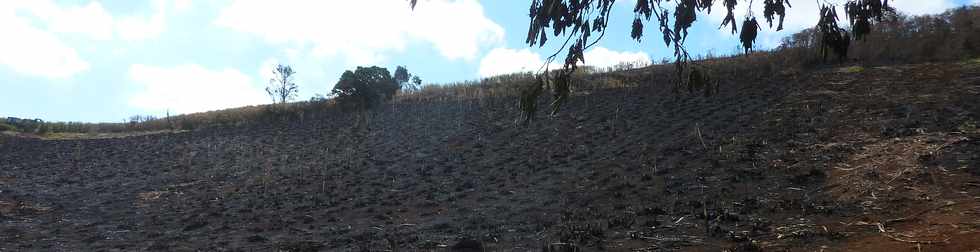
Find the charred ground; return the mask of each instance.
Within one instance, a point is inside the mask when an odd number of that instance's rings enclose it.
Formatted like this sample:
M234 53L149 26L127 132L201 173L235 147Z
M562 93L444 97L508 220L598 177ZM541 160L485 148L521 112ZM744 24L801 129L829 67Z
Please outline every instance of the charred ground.
M664 250L859 250L863 251L928 250L968 251L980 248L980 138L976 126L980 104L980 63L969 62L837 68L732 77L715 97L671 94L668 84L638 72L621 74L623 87L579 90L557 117L537 120L528 127L515 127L516 97L500 96L398 103L367 113L327 111L281 122L107 139L55 140L0 136L0 250L162 250L297 251L445 249L464 239L478 240L488 250L537 250L544 248L625 251Z

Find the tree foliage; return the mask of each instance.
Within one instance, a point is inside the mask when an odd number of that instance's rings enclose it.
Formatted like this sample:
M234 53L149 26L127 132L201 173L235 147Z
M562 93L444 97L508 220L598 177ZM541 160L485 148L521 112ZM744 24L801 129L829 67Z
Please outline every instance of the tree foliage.
M743 48L746 54L750 52L754 46L754 44L758 34L758 32L761 28L758 23L756 17L746 17L742 25L743 28L740 34L740 40Z
M848 48L850 44L850 37L847 31L837 25L838 17L835 6L825 5L821 7L821 15L817 27L821 35L820 45L820 49L824 62L828 54L831 51L839 57L839 59L843 61L846 57Z
M370 108L380 104L384 101L391 99L400 88L400 86L387 69L375 66L370 67L358 67L353 71L348 70L343 73L340 79L334 87L332 93L336 96L337 102L343 106L354 108Z
M272 99L274 103L284 104L297 96L298 90L298 86L291 80L295 74L295 72L290 66L279 64L272 70L273 76L269 81L269 86L265 89L267 93Z
M400 90L412 92L420 90L421 86L421 78L416 75L410 74L405 66L397 66L393 77L400 87Z
M410 86L413 91L420 91L422 87L422 81L420 77L416 75L413 75L410 84Z
M393 76L394 80L400 85L404 83L407 83L410 79L410 74L409 74L407 69L403 66L397 66Z
M546 86L550 88L554 96L551 113L557 113L562 103L567 100L570 85L568 76L585 60L584 52L602 39L607 28L615 0L532 0L529 9L530 22L525 42L530 46L543 47L551 37L564 37L561 47L546 59L546 63L539 71L542 77L534 83L537 87L526 88L518 103L527 122L536 110L534 102ZM674 51L676 73L679 81L675 86L675 90L681 85L687 85L690 91L696 89L691 87L707 87L709 83L695 83L691 81L709 79L691 75L705 75L708 71L698 64L691 64L691 58L684 46L689 28L696 22L699 12L711 13L715 0L636 0L630 38L639 41L643 38L645 27L650 25L651 20L656 20L655 26L666 46ZM886 0L848 0L844 7L852 25L856 37L861 38L870 30L865 28L880 20L884 13L891 10ZM824 8L821 8L821 30L825 35L825 45L836 53L846 53L846 41L850 41L847 33L834 22L825 21ZM763 14L770 29L775 24L777 30L782 30L787 8L792 8L789 0L763 0ZM742 23L743 30L738 36L746 52L750 52L761 26L750 11ZM734 10L739 3L748 3L750 10L754 0L718 0L727 12L719 28L730 27L733 35L738 32ZM550 71L550 65L561 52L565 52L564 64L560 70ZM417 1L409 0L413 9Z
M861 39L871 31L872 22L881 22L886 13L895 11L888 5L888 0L880 1L882 0L853 0L845 3L845 11L849 19L855 39Z

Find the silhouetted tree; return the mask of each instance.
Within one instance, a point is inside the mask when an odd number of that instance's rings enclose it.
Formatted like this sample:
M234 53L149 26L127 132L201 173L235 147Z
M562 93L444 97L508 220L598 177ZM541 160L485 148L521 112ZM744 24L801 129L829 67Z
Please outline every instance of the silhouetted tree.
M344 72L331 92L337 97L337 102L343 106L352 106L358 108L369 108L379 104L393 97L400 87L397 82L391 75L387 69L375 66L370 67L357 67L353 72L349 70Z
M298 86L292 82L292 78L295 73L291 67L287 65L278 64L273 70L273 78L269 79L270 84L265 90L272 99L274 104L277 103L283 104L296 97L298 90Z

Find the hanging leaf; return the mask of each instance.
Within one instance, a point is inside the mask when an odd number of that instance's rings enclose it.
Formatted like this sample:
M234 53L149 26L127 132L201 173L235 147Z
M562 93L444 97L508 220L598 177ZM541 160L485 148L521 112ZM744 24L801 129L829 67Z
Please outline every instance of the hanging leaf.
M727 10L727 13L720 26L719 25L719 29L727 25L731 25L732 31L731 33L733 34L737 33L737 27L734 14L734 9L737 4L737 0L725 0L724 5Z
M844 4L845 12L850 22L851 27L853 27L852 31L856 39L863 39L865 35L871 32L871 27L873 23L882 21L883 17L889 13L894 13L894 9L888 6L887 0L883 1L879 0L852 0Z
M744 49L746 54L747 54L752 50L760 28L757 21L755 17L746 17L742 25L742 31L740 34L740 40Z
M643 34L643 25L642 21L638 18L635 18L632 26L631 37L638 42L642 40L641 39Z
M786 8L789 4L788 0L764 0L764 15L771 29L775 16L779 16L777 31L783 30L783 23L785 15Z
M820 44L821 52L824 62L830 52L837 55L842 62L845 58L846 59L850 42L850 36L847 31L837 25L837 19L836 7L825 5L821 7L821 17L818 23L818 30L821 35Z

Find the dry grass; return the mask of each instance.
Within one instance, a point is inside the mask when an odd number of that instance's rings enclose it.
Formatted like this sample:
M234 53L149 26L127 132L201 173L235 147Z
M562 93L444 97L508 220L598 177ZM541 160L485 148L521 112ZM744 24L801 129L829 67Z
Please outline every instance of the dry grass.
M61 132L45 134L40 138L47 140L66 140L89 139L104 139L128 137L156 134L177 133L185 132L188 130L151 130L149 131L114 132L100 133L98 132L86 133Z

